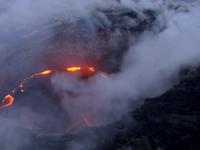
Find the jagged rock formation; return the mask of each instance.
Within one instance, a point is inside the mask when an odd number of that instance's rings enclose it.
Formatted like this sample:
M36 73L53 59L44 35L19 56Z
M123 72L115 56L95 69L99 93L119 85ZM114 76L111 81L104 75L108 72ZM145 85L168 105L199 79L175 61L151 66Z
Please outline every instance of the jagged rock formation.
M97 127L89 127L81 131L67 134L36 134L29 130L17 127L15 129L11 123L8 127L2 117L1 122L1 130L0 134L1 140L0 146L6 148L10 148L10 144L15 145L15 150L22 150L26 149L33 150L85 150L85 149L92 150L111 150L109 149L118 150L128 150L132 149L137 150L153 150L157 149L166 150L199 150L200 146L199 142L200 136L200 131L199 127L200 123L200 109L199 111L200 103L200 66L192 72L184 79L179 82L179 83L162 95L156 98L146 99L143 105L139 108L123 116L120 120L108 125Z

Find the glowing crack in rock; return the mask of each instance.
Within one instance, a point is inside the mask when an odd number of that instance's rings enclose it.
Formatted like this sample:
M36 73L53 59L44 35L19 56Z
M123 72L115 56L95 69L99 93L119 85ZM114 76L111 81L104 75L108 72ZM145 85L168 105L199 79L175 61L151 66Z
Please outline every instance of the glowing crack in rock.
M2 101L1 107L0 108L4 108L9 106L13 104L14 100L14 98L15 97L11 96L11 94L9 94L6 96L5 97ZM19 87L22 88L23 86L26 81L33 78L33 77L41 75L46 75L51 73L53 71L51 70L47 70L40 73L34 74L31 76L31 77L23 79L23 81L20 85ZM16 88L11 92L14 94L16 90ZM22 94L24 91L25 90L21 89Z
M94 68L92 67L88 67L87 65L87 67L91 72L95 72Z
M73 72L76 71L81 70L81 67L70 67L72 68L67 68L67 71Z
M27 78L23 79L23 80L19 86L20 88L23 88L23 86L26 82L26 81L31 79L35 77L35 76L46 75L51 73L53 71L51 70L45 70L47 71L42 71L44 72L34 74ZM11 94L8 94L7 96L9 95L9 97L6 97L6 95L3 101L2 102L2 106L0 108L4 108L8 106L12 105L12 104L14 100L15 99L11 96ZM67 68L67 71L71 72L76 71L80 71L81 69L81 67L70 67L72 68ZM94 68L92 67L87 66L88 70L92 71L90 72L95 72ZM9 99L11 99L11 98L12 97L12 98L13 99L9 101L11 102L8 103L6 104L4 103L9 100L6 99L10 98ZM11 92L14 94L16 90L16 88ZM102 74L102 78L103 77L107 79L107 78L106 76ZM21 89L22 94L24 91L25 90ZM87 122L87 121L88 120L84 121Z
M51 70L45 70L47 71L42 71L44 72L34 74L27 78L23 79L23 80L19 86L21 89L20 91L23 93L25 91L21 88L23 88L23 86L26 82L26 81L31 79L35 77L35 76L46 75L51 73L53 71ZM90 113L87 117L83 119L66 129L65 132L67 132L81 123L84 122L89 126L92 126L90 122L88 120L89 118L93 116L93 115L96 111L98 109L96 109ZM13 104L14 100L14 98L11 94L7 94L9 95L6 95L2 101L2 102L0 109L5 108ZM70 72L79 71L81 70L81 67L73 67L65 69ZM94 72L95 72L94 68L92 67L86 66L89 71ZM101 74L101 76L105 78L106 79L108 78L105 75ZM17 88L16 88L11 92L14 94Z
M40 73L34 74L30 77L28 78L23 79L23 81L20 85L19 87L22 88L25 82L30 79L36 76L42 75L46 75L52 72L52 70L46 70L48 71L44 71Z
M101 74L102 77L106 79L108 78L103 74Z
M98 110L96 109L93 111L85 118L76 123L65 130L65 132L71 131L70 130L78 125L83 122L85 122L88 126L92 126L91 125L88 120L92 115L93 117L93 114Z
M13 101L14 103L14 98L9 94L6 96L5 97L2 101L2 106L0 108L4 108L9 106L12 105Z

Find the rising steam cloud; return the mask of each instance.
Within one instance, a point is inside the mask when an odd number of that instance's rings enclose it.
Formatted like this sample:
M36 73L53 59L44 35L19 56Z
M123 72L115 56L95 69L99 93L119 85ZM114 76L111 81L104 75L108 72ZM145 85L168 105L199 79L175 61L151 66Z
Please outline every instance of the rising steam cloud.
M198 0L192 2L169 0L170 1L158 0L123 0L119 3L114 0L108 0L104 1L98 0L89 0L85 1L77 0L45 0L41 1L29 0L2 0L0 3L0 38L3 42L0 43L1 59L10 52L2 51L11 45L8 44L11 39L14 44L16 37L21 37L21 30L31 31L26 37L41 31L34 31L29 27L34 25L41 26L48 22L52 18L59 15L63 16L71 14L80 14L87 18L91 22L90 17L91 13L98 7L105 8L110 8L114 6L119 7L124 7L132 9L144 17L140 12L144 9L152 9L157 11L156 21L151 31L144 31L137 39L130 35L129 40L130 45L121 65L119 73L109 74L104 73L108 79L102 78L100 72L86 81L81 80L74 76L70 76L65 73L57 73L50 79L55 91L59 94L62 99L63 106L68 113L72 122L74 122L87 116L92 110L97 109L101 110L97 123L98 125L110 122L116 119L134 107L137 101L149 97L154 97L160 95L173 85L178 77L178 72L182 66L195 65L200 64L200 45L199 41L200 37L200 21L199 17L200 11L200 5ZM102 19L109 24L108 20L106 20L106 16L101 16ZM47 33L52 32L49 28L45 29Z
M54 76L51 81L58 93L62 93L62 101L64 106L72 119L74 118L78 119L82 118L90 111L96 108L103 110L106 115L101 118L103 123L110 122L114 118L116 119L129 110L130 101L132 102L149 97L154 97L160 95L177 82L179 72L181 67L200 64L200 44L198 40L200 37L200 20L198 16L200 13L200 5L198 0L192 3L181 1L144 1L136 2L128 0L122 0L120 5L127 6L134 10L140 10L144 8L148 8L161 11L157 17L157 21L154 28L150 31L145 31L133 45L130 41L135 41L134 37L129 37L130 45L128 52L124 57L120 72L113 74L107 75L108 79L106 80L98 74L86 81L79 80L78 78L69 76L63 73L59 73ZM69 92L73 92L76 96L69 94ZM158 31L163 28L165 30ZM133 108L134 104L130 107Z
M86 81L80 79L76 76L70 76L65 73L56 73L51 79L51 83L54 87L54 91L60 96L63 106L69 115L72 124L86 117L93 109L98 109L96 118L93 125L99 125L111 122L121 117L121 115L134 108L138 102L141 104L142 100L148 97L154 97L163 93L177 82L179 70L182 66L197 65L200 63L200 20L199 16L200 12L200 0L195 0L191 1L171 0L123 0L119 3L114 0L83 0L18 0L0 0L0 61L11 52L6 50L14 44L14 49L19 40L37 34L39 30L32 30L31 26L43 26L55 16L66 16L72 14L80 14L87 18L91 23L90 17L91 13L98 7L105 8L110 8L114 6L119 7L123 6L133 10L140 14L143 9L152 9L157 11L156 21L152 29L143 32L137 38L131 35L129 37L129 47L127 52L123 59L119 72L111 74L104 73L108 79L102 78L100 72ZM1 125L0 136L12 137L17 142L5 148L7 150L16 149L23 141L19 140L14 131L5 133L8 124L12 125L15 123L1 120ZM37 121L42 122L46 116L38 115L28 109L21 108L20 113L23 112L22 119L27 121L28 127L30 122L26 115L33 116ZM43 28L48 34L54 32L49 28ZM101 16L105 22L110 23L106 20L106 16ZM24 30L29 33L24 35ZM47 117L52 118L52 114ZM118 30L116 35L120 34ZM32 121L35 119L29 119Z

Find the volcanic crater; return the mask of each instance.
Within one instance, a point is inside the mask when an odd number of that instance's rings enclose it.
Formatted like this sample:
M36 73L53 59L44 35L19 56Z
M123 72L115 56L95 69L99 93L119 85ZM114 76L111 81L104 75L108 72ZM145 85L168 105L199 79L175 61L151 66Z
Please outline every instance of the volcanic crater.
M137 42L139 36L144 32L150 30L155 27L157 14L156 10L145 9L139 13L127 8L117 8L107 10L99 9L92 13L91 18L92 22L81 16L74 16L63 20L55 18L41 25L34 25L26 29L18 31L15 36L20 36L20 38L13 38L12 35L7 35L0 41L6 45L3 51L6 51L0 59L0 99L2 99L0 114L3 118L14 120L17 125L17 133L25 139L27 134L31 141L26 139L18 149L20 150L29 148L41 150L50 149L79 149L78 144L82 144L80 149L89 149L93 150L106 149L116 149L120 150L131 149L164 149L177 148L185 149L180 144L174 145L169 142L171 137L175 140L179 137L183 137L176 143L184 144L184 141L191 143L197 144L197 139L200 135L194 136L189 132L184 132L190 127L192 132L198 131L199 116L197 108L191 104L195 109L196 114L188 113L193 119L188 119L187 112L191 109L183 96L193 97L187 90L196 95L195 102L200 95L196 93L199 88L195 83L199 83L199 68L192 70L187 70L185 74L181 74L182 79L179 84L175 86L159 97L150 99L146 99L144 104L139 108L123 116L120 120L116 121L115 115L103 111L103 106L87 109L78 114L79 118L72 119L67 111L63 106L62 97L54 88L52 84L52 78L58 74L87 83L94 77L102 78L105 82L109 79L109 75L120 73L123 59L129 48L130 44L129 37L134 35L134 42ZM178 110L167 102L168 94L171 102L173 98L177 104ZM75 97L79 94L74 91L66 90L66 92L69 97ZM98 13L105 15L109 21L108 25ZM134 102L134 104L130 103L130 108L133 109L139 105ZM130 19L135 20L135 24L129 24ZM172 81L174 84L179 82L177 78ZM158 32L162 32L166 26L160 28ZM58 134L46 134L48 133L60 133ZM15 137L10 140L16 141ZM185 110L181 105L185 105ZM89 126L95 127L85 128ZM11 130L7 132L15 132ZM113 137L109 137L110 133Z
M15 46L8 46L10 54L5 57L1 60L1 89L0 98L2 99L2 103L0 113L2 116L17 120L21 125L32 129L38 132L50 133L55 132L64 132L73 125L70 121L67 113L61 105L60 98L53 90L53 88L50 82L51 78L55 73L62 72L73 75L78 75L80 79L85 81L95 73L102 72L100 77L107 79L105 73L111 74L119 71L121 61L128 48L127 33L122 34L115 40L115 44L114 46L109 43L110 37L114 34L114 30L103 29L100 27L91 28L89 32L88 29L89 23L85 20L81 18L77 18L76 24L71 27L69 24L61 23L58 25L53 21L52 25L49 27L53 29L53 35L47 34L43 27L35 27L35 30L41 30L37 34L30 37L22 36L22 38L17 41L13 42ZM93 110L84 118L78 121L76 126L80 126L80 129L86 126L92 126L88 120ZM78 67L73 73L67 68ZM111 12L105 12L111 15L111 19L115 17ZM30 34L34 29L30 31L24 35ZM86 125L79 125L82 121ZM82 24L86 24L84 29ZM115 49L116 53L112 53ZM28 43L23 42L28 40Z

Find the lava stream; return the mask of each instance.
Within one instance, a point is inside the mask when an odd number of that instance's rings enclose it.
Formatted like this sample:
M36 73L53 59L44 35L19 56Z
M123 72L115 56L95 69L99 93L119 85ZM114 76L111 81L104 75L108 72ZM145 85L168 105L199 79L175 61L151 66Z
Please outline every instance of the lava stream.
M36 76L42 75L46 75L52 72L52 70L47 70L40 73L34 74L31 76L31 77L23 79L23 81L20 85L19 87L22 88L24 83L28 80Z
M20 88L24 88L23 87L23 86L26 82L27 80L31 79L36 76L42 75L46 75L51 73L53 71L51 70L48 70L44 71L40 73L33 74L33 75L27 78L23 79L23 80L19 86ZM5 96L4 100L2 102L2 106L0 108L4 108L8 106L12 105L13 101L14 103L14 98L10 95L12 94L7 94L9 95ZM81 69L81 67L70 67L72 68L67 68L67 71L73 72L76 71L80 71ZM85 121L85 122L88 126L92 126L91 125L88 121L87 119L91 116L91 114L80 122L79 122L73 126L71 127L73 127L79 124L80 123ZM88 67L87 65L88 70L92 72L96 72L95 71L93 67ZM108 78L105 75L101 74L101 76L105 78L106 79ZM15 93L16 89L16 88L11 92L14 93ZM21 89L22 94L24 91L25 90ZM96 111L96 109L93 113L92 111L92 114ZM70 129L68 128L66 131L67 131Z
M87 65L87 67L91 72L95 72L94 68L92 67L88 67Z
M0 108L4 108L9 106L12 105L13 101L14 103L14 98L10 95L12 94L9 94L6 96L5 97L2 101L2 104ZM31 77L23 79L23 81L20 85L19 87L22 88L23 86L24 84L27 80L32 78L36 76L42 75L46 75L52 72L52 70L47 70L40 73L34 74L31 76ZM16 88L12 91L13 94L14 92L15 94ZM22 94L24 91L25 90L21 89Z
M96 111L98 109L96 109L93 111L85 118L76 123L65 130L65 132L67 132L76 126L83 122L85 122L88 126L92 126L91 125L88 120Z
M0 108L4 108L9 106L12 105L13 101L14 103L14 98L9 94L6 96L5 97L2 102L2 106ZM5 104L4 105L4 103L5 103Z
M84 121L85 120L82 120L80 121L66 129L65 132L69 131L70 130L76 126Z
M11 92L14 93L15 93L16 89L16 88Z
M45 70L47 71L42 71L44 72L34 74L27 78L23 79L23 80L19 86L21 89L22 94L25 91L22 89L24 84L25 84L27 80L31 79L36 76L42 75L46 75L51 73L53 71L51 70ZM2 103L0 107L1 109L4 108L5 108L13 104L14 100L14 97L9 94L7 95L6 95L4 99L3 98ZM87 117L81 120L65 130L65 132L67 132L81 123L84 122L89 126L92 126L88 120L91 116L92 117L94 113L95 113L97 109L96 109L90 113ZM72 68L68 68L65 70L72 72L76 71L80 71L81 69L81 67L70 67ZM89 71L94 72L95 72L94 68L92 67L90 67L86 66ZM101 74L101 76L105 78L106 79L108 78L105 75ZM14 94L17 88L16 88L11 92Z
M86 118L85 120L84 118L84 120L88 126L92 126L91 125Z
M71 71L72 72L76 71L81 70L81 67L74 67L70 68L67 68L67 71Z
M106 79L108 78L103 74L100 75Z

